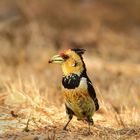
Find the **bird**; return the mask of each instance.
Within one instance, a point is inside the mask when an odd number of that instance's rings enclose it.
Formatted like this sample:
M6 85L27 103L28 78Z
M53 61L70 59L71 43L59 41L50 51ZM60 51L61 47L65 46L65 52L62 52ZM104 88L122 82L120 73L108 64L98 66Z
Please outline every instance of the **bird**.
M62 81L62 89L61 87L63 98L64 96L66 112L68 116L68 120L64 127L63 126L63 130L67 130L67 127L71 120L72 120L73 116L77 116L77 120L82 120L87 122L89 127L88 128L88 129L90 133L90 128L94 123L93 118L92 118L95 112L95 111L99 110L99 105L95 90L92 83L87 74L86 66L83 59L83 54L84 54L86 50L81 48L73 48L69 49L66 49L55 55L51 58L50 57L49 63L52 63L61 64L63 74Z

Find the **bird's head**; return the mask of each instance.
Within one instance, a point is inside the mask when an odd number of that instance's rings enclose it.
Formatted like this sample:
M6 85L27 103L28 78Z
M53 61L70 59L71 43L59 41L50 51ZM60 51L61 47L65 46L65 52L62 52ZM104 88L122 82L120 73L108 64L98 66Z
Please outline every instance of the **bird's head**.
M57 55L54 55L49 61L49 63L57 63L62 65L62 70L64 75L67 76L71 74L72 73L79 75L81 75L81 74L85 69L86 71L85 65L83 61L82 54L84 54L85 50L83 49L68 49L66 50L65 50L61 52Z

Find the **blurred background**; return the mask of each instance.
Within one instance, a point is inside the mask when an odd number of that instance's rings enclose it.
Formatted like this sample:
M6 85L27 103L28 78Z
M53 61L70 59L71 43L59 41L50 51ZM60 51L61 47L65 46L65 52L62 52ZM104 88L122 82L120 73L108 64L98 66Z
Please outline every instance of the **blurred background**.
M0 0L0 112L11 113L13 117L15 111L22 119L26 118L27 119L31 113L40 127L44 129L43 125L49 125L49 121L53 127L50 129L54 130L54 125L60 130L67 119L64 106L63 99L61 92L61 84L62 72L60 66L51 64L48 63L49 58L60 51L67 48L84 48L86 51L83 57L87 67L88 74L96 90L100 105L100 109L94 116L95 126L99 125L100 126L99 130L95 130L93 134L96 138L98 137L114 139L114 137L119 138L125 136L135 135L139 134L140 99L140 0L55 0ZM1 123L4 127L0 133L4 132L5 129L8 136L10 131L13 135L13 124L16 124L15 128L17 133L17 125L15 122L10 124L8 117L8 122L2 118ZM81 122L74 121L76 122L71 124L74 132L76 126L77 132L83 130L84 132L83 123L77 124ZM11 126L7 129L6 123ZM35 128L40 129L35 124ZM122 128L122 130L118 130L118 128ZM24 128L26 123L23 124Z
M128 107L131 109L139 107L140 103L140 96L138 91L140 91L140 11L140 0L69 0L22 0L0 0L0 74L1 72L0 81L0 89L2 93L6 91L3 85L4 82L11 84L20 82L18 80L19 75L24 82L29 80L33 75L41 95L47 95L46 101L47 99L53 104L61 105L62 96L61 96L60 92L62 72L59 66L49 65L48 61L51 56L66 48L83 48L87 50L84 56L85 63L87 64L88 73L97 89L98 97L113 107L113 109L120 113L122 107Z

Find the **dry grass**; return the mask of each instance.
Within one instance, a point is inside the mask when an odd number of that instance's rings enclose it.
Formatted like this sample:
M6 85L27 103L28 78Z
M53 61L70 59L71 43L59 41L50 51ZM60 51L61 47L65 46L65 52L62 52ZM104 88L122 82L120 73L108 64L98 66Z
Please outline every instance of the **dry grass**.
M0 70L1 75L0 82L0 111L1 113L0 117L1 129L0 131L1 135L1 139L7 138L16 139L45 139L94 139L92 138L101 139L136 139L140 136L140 132L139 119L140 113L139 108L140 100L138 90L139 92L139 77L138 77L140 73L139 64L134 64L114 62L105 61L99 58L90 56L89 57L88 52L85 56L85 61L87 65L88 72L91 78L94 83L100 103L100 109L94 116L95 125L92 129L92 134L87 136L87 125L83 122L79 122L74 118L69 127L69 132L63 132L62 129L67 119L63 102L63 99L60 92L61 73L61 69L54 65L49 65L47 62L51 54L46 52L45 58L38 60L35 65L34 62L25 62L17 65L2 63ZM36 51L43 55L44 49L40 49L36 48ZM28 120L29 121L28 128L27 125ZM23 132L24 130L29 132Z
M46 140L65 139L67 140L76 139L80 140L85 139L89 140L96 139L108 139L112 140L119 139L139 139L140 135L140 112L139 108L140 104L140 66L139 43L140 45L139 34L140 31L134 28L124 33L117 32L100 23L102 16L97 14L96 21L93 26L81 25L77 30L77 24L72 20L74 14L69 11L71 9L68 4L67 7L59 5L62 9L63 12L64 8L69 16L67 21L71 21L69 29L66 29L67 25L60 24L65 20L58 17L56 25L50 26L54 19L55 16L61 16L62 13L51 13L51 8L47 9L54 17L50 17L49 16L51 23L47 23L43 21L38 21L37 15L30 13L30 3L27 7L27 2L23 0L22 3L18 3L21 9L28 15L26 21L16 18L16 21L8 23L0 24L0 106L0 139L27 140ZM62 131L63 126L67 120L63 99L61 95L61 79L62 75L61 68L55 65L49 65L48 62L49 58L63 48L72 47L76 47L74 46L83 47L88 50L84 56L85 62L87 66L88 74L93 82L96 90L100 105L100 109L93 117L95 124L91 131L91 135L87 135L87 124L83 122L77 121L75 117L70 124L68 132ZM78 20L84 20L93 22L91 16L81 15L79 11L83 8L88 13L93 12L91 7L87 4L87 8L81 5L77 14ZM97 10L96 5L93 10ZM98 15L101 19L97 19ZM33 8L36 8L37 3ZM105 11L107 9L102 7Z

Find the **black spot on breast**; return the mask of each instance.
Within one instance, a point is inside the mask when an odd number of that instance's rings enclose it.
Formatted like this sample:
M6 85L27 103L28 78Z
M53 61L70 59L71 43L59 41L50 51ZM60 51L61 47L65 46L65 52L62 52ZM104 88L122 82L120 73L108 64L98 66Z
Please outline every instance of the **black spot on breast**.
M64 87L65 88L70 89L74 89L79 86L80 81L81 77L76 74L71 74L68 76L64 76L62 80L62 84Z
M87 116L86 115L87 112L83 111L85 112L82 112L83 116Z

